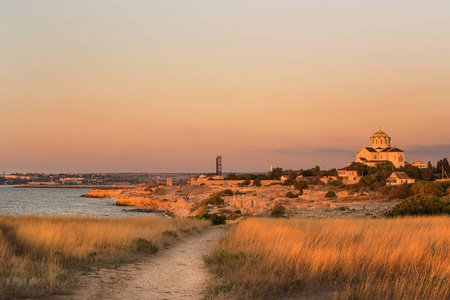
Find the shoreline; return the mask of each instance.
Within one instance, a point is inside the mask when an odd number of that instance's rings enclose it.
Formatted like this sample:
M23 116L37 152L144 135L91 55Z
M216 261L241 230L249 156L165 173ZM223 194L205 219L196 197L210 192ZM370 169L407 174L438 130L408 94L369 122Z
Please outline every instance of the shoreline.
M17 188L70 188L95 189L102 190L121 189L128 189L134 187L134 186L127 185L121 186L93 185L38 185L22 184L18 184L20 185L15 185L12 187Z

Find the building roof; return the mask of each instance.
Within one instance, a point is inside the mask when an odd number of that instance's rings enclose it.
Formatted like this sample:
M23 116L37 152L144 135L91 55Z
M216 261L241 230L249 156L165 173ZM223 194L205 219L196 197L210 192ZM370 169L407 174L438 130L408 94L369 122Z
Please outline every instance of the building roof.
M337 170L340 171L357 171L357 167L352 166L348 166L340 169Z
M370 152L377 152L376 149L375 149L371 147L365 147L365 149L366 149Z
M389 178L394 176L398 178L399 179L412 179L404 172L393 172L389 177Z
M404 152L404 151L398 148L394 147L388 147L384 149L380 152Z
M374 137L389 137L388 134L382 131L381 132L381 127L380 125L380 129L371 136Z

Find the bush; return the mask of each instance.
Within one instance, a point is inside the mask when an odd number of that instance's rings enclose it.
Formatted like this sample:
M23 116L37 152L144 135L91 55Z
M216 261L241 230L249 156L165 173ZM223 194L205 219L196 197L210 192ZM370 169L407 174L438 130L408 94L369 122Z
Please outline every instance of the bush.
M153 254L157 252L159 249L159 247L152 242L146 239L142 238L139 238L135 240L134 239L133 243L137 250L137 251L149 254Z
M220 197L229 196L233 196L234 193L233 192L231 189L226 189L221 191L215 194Z
M205 201L205 204L211 204L217 206L222 206L224 203L224 199L217 195L214 195L210 197Z
M308 188L308 185L306 181L298 181L294 183L294 189L298 190L302 190Z
M255 186L259 186L257 187L261 186L261 179L257 178L253 181L252 185Z
M333 191L328 191L325 195L326 198L331 198L336 197L336 193Z
M411 186L407 184L403 184L401 185L396 187L390 190L388 194L391 199L397 198L404 199L405 199L413 195L413 191L411 190Z
M310 185L324 185L324 181L323 183L320 179L309 179L307 183Z
M290 186L294 184L295 182L295 180L290 178L288 179L286 179L283 183L283 185L288 186Z
M412 191L414 195L438 195L436 196L442 195L444 191L443 187L435 182L419 181L414 184L411 188Z
M294 194L293 192L289 191L288 191L285 196L285 197L290 198L298 198L298 194Z
M206 213L201 214L196 216L197 219L201 219L210 220L212 226L226 224L226 216L224 215L220 215L216 213L210 214L206 212Z
M449 188L450 190L450 181L443 181L441 182L435 182L440 186L441 186L444 191L448 191Z
M388 217L405 216L409 215L413 216L432 215L450 214L450 200L441 198L433 195L415 195L403 200L394 206L392 210L387 214Z
M362 177L359 183L360 185L369 186L377 181L375 177L372 175L367 175L363 177Z
M246 179L248 180L246 180L240 184L242 185L240 186L248 186L250 184L250 180Z
M379 192L383 195L389 195L390 192L393 188L390 186L383 186L383 187L379 189Z
M284 206L280 204L276 204L271 210L270 217L276 217L274 218L284 217L286 212L286 208Z

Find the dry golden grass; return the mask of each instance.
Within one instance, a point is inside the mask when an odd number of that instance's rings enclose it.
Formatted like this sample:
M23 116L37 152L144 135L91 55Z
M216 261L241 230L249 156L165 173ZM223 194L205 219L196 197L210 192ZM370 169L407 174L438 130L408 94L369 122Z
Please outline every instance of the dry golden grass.
M107 264L113 264L129 262L142 252L151 253L175 240L177 236L185 234L191 231L200 230L209 226L209 222L194 220L166 219L155 217L135 217L107 218L64 216L12 216L0 215L0 299L11 297L32 297L57 293L66 292L72 284L66 268L83 268Z
M214 288L215 294L221 294L223 298L268 298L282 296L290 296L320 299L450 299L450 218L445 217L424 218L380 219L292 219L288 220L272 219L249 219L241 223L223 238L207 261L218 275L218 282Z

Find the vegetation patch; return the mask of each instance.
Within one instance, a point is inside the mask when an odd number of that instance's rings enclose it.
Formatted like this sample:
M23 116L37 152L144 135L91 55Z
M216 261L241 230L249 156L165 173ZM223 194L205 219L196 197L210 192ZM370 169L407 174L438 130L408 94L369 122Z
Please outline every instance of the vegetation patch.
M336 197L336 193L333 191L328 191L325 195L326 198L332 198Z
M0 299L31 298L45 298L51 295L69 293L75 282L72 276L75 270L106 266L117 265L128 263L138 258L141 253L153 254L168 241L168 236L172 239L177 232L189 231L209 227L208 222L197 220L166 219L158 217L130 217L108 218L64 216L12 216L0 215Z
M159 249L159 247L152 242L143 238L139 238L133 241L133 245L137 246L136 247L137 251L148 254L152 254L156 253Z
M436 195L438 196L443 194L444 190L442 186L436 182L420 181L421 182L416 182L411 188L412 193L415 195Z
M226 224L227 217L224 215L220 215L216 213L210 214L208 212L195 216L196 219L204 220L208 220L210 221L212 226L214 226Z
M417 196L412 196L396 204L391 211L387 213L387 217L406 216L414 216L433 215L437 215L450 214L450 200L445 198L438 197L433 195L415 195Z
M390 219L273 219L250 218L241 222L224 236L215 247L211 255L205 258L206 263L216 275L216 282L212 284L210 294L227 299L271 299L280 297L310 299L446 299L450 293L448 244L450 244L450 217L433 217ZM323 291L331 294L323 298Z
M276 204L270 211L270 217L278 218L282 217L286 217L286 207L281 204Z

